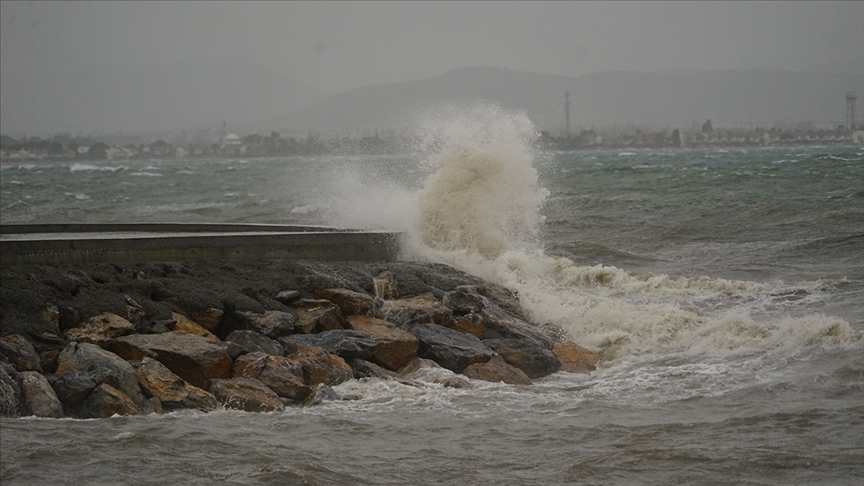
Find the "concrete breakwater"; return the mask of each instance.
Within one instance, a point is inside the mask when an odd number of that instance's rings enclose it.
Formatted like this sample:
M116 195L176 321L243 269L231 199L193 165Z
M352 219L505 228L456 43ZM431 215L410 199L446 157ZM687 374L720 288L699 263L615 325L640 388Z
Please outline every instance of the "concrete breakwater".
M590 372L600 357L568 341L560 329L531 322L523 313L516 294L444 265L413 262L218 261L206 262L105 263L46 265L21 264L3 266L0 305L0 404L4 415L103 417L191 408L208 411L221 406L252 411L281 411L284 407L352 397L339 395L332 387L353 379L397 380L411 386L471 387L471 379L530 386L534 380L559 371ZM440 367L453 373L436 384L415 379L417 371Z
M368 261L397 259L402 238L399 233L380 231L363 231L315 226L247 224L153 223L107 223L103 224L32 224L0 226L0 264L41 263L47 264L64 263L162 261L296 259Z

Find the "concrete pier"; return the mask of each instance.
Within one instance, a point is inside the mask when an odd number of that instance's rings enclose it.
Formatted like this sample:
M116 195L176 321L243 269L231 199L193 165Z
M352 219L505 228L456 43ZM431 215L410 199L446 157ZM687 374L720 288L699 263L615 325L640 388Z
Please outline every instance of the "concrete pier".
M257 224L149 223L95 224L68 224L0 225L0 264L5 265L29 263L42 264L104 262L291 259L296 260L390 261L398 258L402 234L394 232L349 230L329 227Z

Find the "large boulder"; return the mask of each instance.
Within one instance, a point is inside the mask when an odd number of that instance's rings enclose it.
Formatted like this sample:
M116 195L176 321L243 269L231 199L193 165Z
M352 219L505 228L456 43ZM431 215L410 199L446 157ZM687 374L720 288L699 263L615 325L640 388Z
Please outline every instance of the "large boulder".
M296 328L296 332L306 334L314 334L329 330L344 329L349 329L350 325L340 309L333 303L327 300L301 299L292 303L292 310L296 313L298 318Z
M279 342L254 331L244 330L238 330L233 332L226 337L226 342L236 343L244 348L249 352L253 352L260 351L273 356L280 356L284 355L284 348Z
M159 400L163 409L167 411L191 408L201 410L206 412L214 410L218 405L216 399L209 393L188 383L171 371L161 363L148 357L144 357L141 361L136 363L136 374L140 385L146 394Z
M565 342L554 346L553 351L561 363L561 371L573 373L588 373L595 370L597 364L600 360L600 355L571 342Z
M524 372L517 368L508 364L500 356L496 356L485 363L473 364L466 367L461 373L469 378L492 382L502 382L507 384L520 385L528 385L533 384L531 380Z
M22 395L25 414L39 417L56 418L60 418L64 416L64 411L61 403L48 381L41 373L34 371L26 371L21 373L22 379L21 383L22 387Z
M488 361L495 355L495 351L489 348L474 335L459 332L449 328L435 324L411 324L402 328L415 336L419 339L418 356L430 359L453 372L460 373L469 365Z
M126 336L107 343L106 348L127 360L138 360L149 357L161 362L170 370L186 381L195 386L206 389L211 379L227 378L231 376L232 363L224 346L218 345L203 337L180 331L174 331L160 334Z
M542 345L530 340L512 339L489 339L482 342L496 352L509 364L521 370L530 378L535 379L557 372L560 368L561 364L556 355L549 349Z
M138 414L139 409L130 397L118 389L104 382L95 388L81 406L80 415L85 418L106 418L116 415L131 415Z
M536 326L513 315L497 305L488 305L477 314L482 322L484 329L480 339L515 339L531 341L551 350L555 343L553 339Z
M365 315L373 308L373 298L367 294L345 289L317 289L313 291L313 296L317 299L327 300L335 304L345 316L356 315Z
M11 335L0 338L0 358L5 361L9 362L17 371L22 372L29 371L42 372L41 360L32 343L22 335Z
M206 329L185 316L175 312L172 315L173 322L170 327L170 330L175 331L182 331L203 337L213 342L217 343L221 341L212 333Z
M354 328L365 333L378 341L372 353L371 360L389 370L396 371L407 364L410 360L417 356L419 342L416 336L395 326L387 321L366 316L350 316L349 321Z
M277 394L258 380L240 377L213 380L210 390L220 403L226 407L251 412L268 412L284 410L284 405Z
M290 359L299 363L302 367L304 380L307 385L312 386L322 383L332 386L337 385L354 378L352 369L348 365L343 358L329 353L317 347L308 346L299 348L287 356Z
M287 352L292 353L301 348L311 346L320 348L327 352L341 357L346 360L355 359L370 359L374 353L375 348L382 343L365 332L352 329L339 329L308 335L296 335L283 338L281 342L293 344L286 347Z
M255 379L267 386L279 396L296 400L304 400L312 390L304 379L303 368L299 362L280 356L273 356L258 351L240 356L234 366L234 376Z
M46 377L68 414L72 411L77 410L84 401L97 386L97 383L89 377L81 373L75 372L68 372L61 375L51 375Z
M232 321L234 330L249 330L257 332L273 339L294 333L298 320L298 315L293 312L289 312L270 310L263 313L259 313L248 311L234 313L234 318Z
M92 344L72 342L63 350L58 357L57 375L63 375L67 373L77 373L90 379L97 384L107 384L121 391L126 397L131 399L137 406L143 406L145 399L140 389L135 371L131 364L119 356Z
M124 336L129 335L135 332L135 327L130 321L118 315L111 313L104 313L93 317L66 331L66 337L70 340L85 343L101 345L112 339Z
M385 301L378 314L382 319L400 326L416 323L432 323L440 325L446 325L452 317L452 312L431 294L425 294L409 298Z

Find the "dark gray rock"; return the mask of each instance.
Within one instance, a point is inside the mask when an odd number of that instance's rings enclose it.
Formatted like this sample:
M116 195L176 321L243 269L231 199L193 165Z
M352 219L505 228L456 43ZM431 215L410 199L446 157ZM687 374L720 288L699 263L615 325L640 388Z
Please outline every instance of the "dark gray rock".
M86 375L76 372L69 372L62 375L50 375L46 377L54 390L59 400L63 403L65 407L72 408L79 407L97 385L97 383Z
M326 331L317 334L292 336L293 340L299 343L320 348L329 353L337 355L346 360L355 359L367 360L373 357L376 349L383 342L362 331L346 329Z
M19 335L11 335L0 338L0 358L5 361L9 362L19 372L31 371L42 372L41 361L32 343L23 336Z
M551 350L556 343L552 338L536 326L513 315L497 305L489 305L482 309L479 314L482 323L485 328L481 336L483 340L494 339L515 339L531 341L548 349Z
M311 406L318 405L326 401L334 401L342 399L331 387L322 383L318 383L312 390L309 396L302 402L302 406Z
M296 300L300 298L301 294L299 291L293 290L282 290L275 296L275 300L285 305L289 305Z
M461 373L464 368L472 364L488 362L496 353L473 335L459 332L449 328L435 324L411 324L402 328L415 335L419 341L418 356L433 360L441 366L457 373Z
M561 363L553 351L531 340L509 339L490 339L482 342L497 353L509 364L523 371L529 378L536 379L557 372L561 367Z
M294 333L299 318L295 312L273 311L266 311L262 313L248 312L237 312L233 314L232 325L232 329L237 330L251 330L273 339Z
M21 401L22 397L21 386L21 375L10 363L0 362L0 417L18 417L21 413Z
M226 342L233 342L243 347L249 352L253 352L260 351L273 356L281 356L285 354L283 346L276 341L258 332L246 330L239 330L233 332L226 337Z
M132 365L119 356L92 344L82 343L71 343L59 354L58 361L57 376L72 372L85 376L98 384L108 384L121 391L137 405L143 407L145 399L140 389L134 369Z
M354 373L355 378L366 378L389 379L399 379L399 375L396 373L371 362L359 359L354 359L348 362Z

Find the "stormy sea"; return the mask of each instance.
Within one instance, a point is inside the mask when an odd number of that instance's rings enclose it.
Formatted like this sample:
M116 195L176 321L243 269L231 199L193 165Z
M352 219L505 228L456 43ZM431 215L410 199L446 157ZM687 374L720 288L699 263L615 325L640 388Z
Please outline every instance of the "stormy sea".
M338 155L282 158L5 162L0 169L1 223L130 222L222 222L310 224L405 231L404 259L442 262L513 290L531 321L563 327L571 340L600 353L604 359L592 374L555 373L527 387L472 381L473 389L446 388L427 375L428 387L417 388L394 381L352 380L335 388L360 398L267 414L224 410L86 420L21 418L0 420L0 474L4 484L394 484L614 484L861 485L864 477L864 148L859 146L545 151L536 148L537 130L526 116L483 105L432 117L419 127L415 150L401 155L376 156Z

